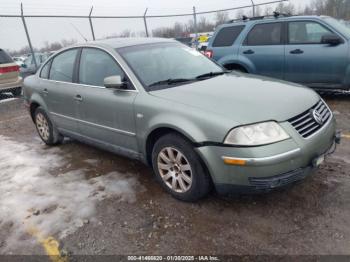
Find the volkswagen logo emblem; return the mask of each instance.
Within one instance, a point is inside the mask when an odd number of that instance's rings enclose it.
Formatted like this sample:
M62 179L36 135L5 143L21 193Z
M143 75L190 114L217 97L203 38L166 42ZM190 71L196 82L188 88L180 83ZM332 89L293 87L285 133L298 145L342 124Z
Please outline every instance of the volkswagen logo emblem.
M317 123L320 125L324 125L322 124L324 123L321 115L317 110L313 110L312 112L312 116L316 122Z

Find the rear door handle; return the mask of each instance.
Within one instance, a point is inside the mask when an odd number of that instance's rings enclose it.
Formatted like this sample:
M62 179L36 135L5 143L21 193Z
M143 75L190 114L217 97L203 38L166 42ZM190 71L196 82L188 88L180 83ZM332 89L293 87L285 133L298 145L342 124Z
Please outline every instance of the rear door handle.
M77 101L83 101L83 99L81 95L77 95L73 98Z
M304 52L304 51L300 49L296 49L291 51L290 50L290 54L303 54Z
M243 54L254 54L255 52L254 51L250 49L251 50L244 51Z
M42 92L45 94L48 94L48 92L47 88L44 88Z

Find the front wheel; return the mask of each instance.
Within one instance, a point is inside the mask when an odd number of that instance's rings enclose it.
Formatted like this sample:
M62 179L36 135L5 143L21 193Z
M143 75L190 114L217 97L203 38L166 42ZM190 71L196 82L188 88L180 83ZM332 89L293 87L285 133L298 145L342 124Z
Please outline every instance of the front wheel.
M40 137L43 141L45 143L48 145L55 145L61 143L63 140L63 136L59 134L57 130L54 127L48 116L45 111L40 107L38 107L35 112L35 122L36 128Z
M152 162L154 171L156 174L158 179L165 189L167 191L174 197L180 200L192 202L201 199L209 193L210 189L210 178L205 168L196 152L195 152L191 143L178 134L172 133L160 138L155 144L152 155Z

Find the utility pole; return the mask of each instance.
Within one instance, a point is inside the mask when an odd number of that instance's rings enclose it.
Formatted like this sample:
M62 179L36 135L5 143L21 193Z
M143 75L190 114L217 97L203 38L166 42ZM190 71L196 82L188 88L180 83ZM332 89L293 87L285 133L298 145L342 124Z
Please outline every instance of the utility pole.
M197 20L196 9L194 5L193 7L193 9L194 23L195 39L195 46L197 50L198 47L198 35L197 24Z
M255 12L256 14L255 9L255 4L253 0L251 0L252 4L253 16L254 18L255 16Z
M145 28L146 36L149 37L148 26L147 25L146 16L148 9L147 7L144 13L143 20L144 18L144 24Z
M95 40L95 35L93 25L91 16L93 11L93 7L92 5L89 15L89 20L92 36L93 40Z
M29 35L26 23L23 10L23 5L21 2L21 17L24 27L26 35L30 50L31 50L33 62L34 62L35 68L36 70L38 67L37 62L35 56L34 50L32 46L31 40Z

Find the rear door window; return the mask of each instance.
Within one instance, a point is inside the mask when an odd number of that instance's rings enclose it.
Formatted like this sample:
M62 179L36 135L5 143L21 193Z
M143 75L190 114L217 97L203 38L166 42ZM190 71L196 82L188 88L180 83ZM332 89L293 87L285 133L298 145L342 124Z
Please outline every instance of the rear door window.
M251 31L249 33L244 43L247 46L252 46L273 45L278 45L282 44L282 23L268 23L264 24L261 24L255 25Z
M48 79L49 75L49 72L51 61L47 63L46 63L44 67L42 69L40 75L40 77L44 79Z
M12 63L13 61L12 59L4 50L0 49L0 64Z
M72 49L61 53L55 57L54 58L52 62L49 79L51 80L67 82L73 82L73 74L76 57L77 53L78 53L78 49Z
M243 30L245 26L234 26L230 27L226 27L221 29L217 34L214 41L212 46L215 47L221 47L228 46L232 46L235 41L240 34Z

